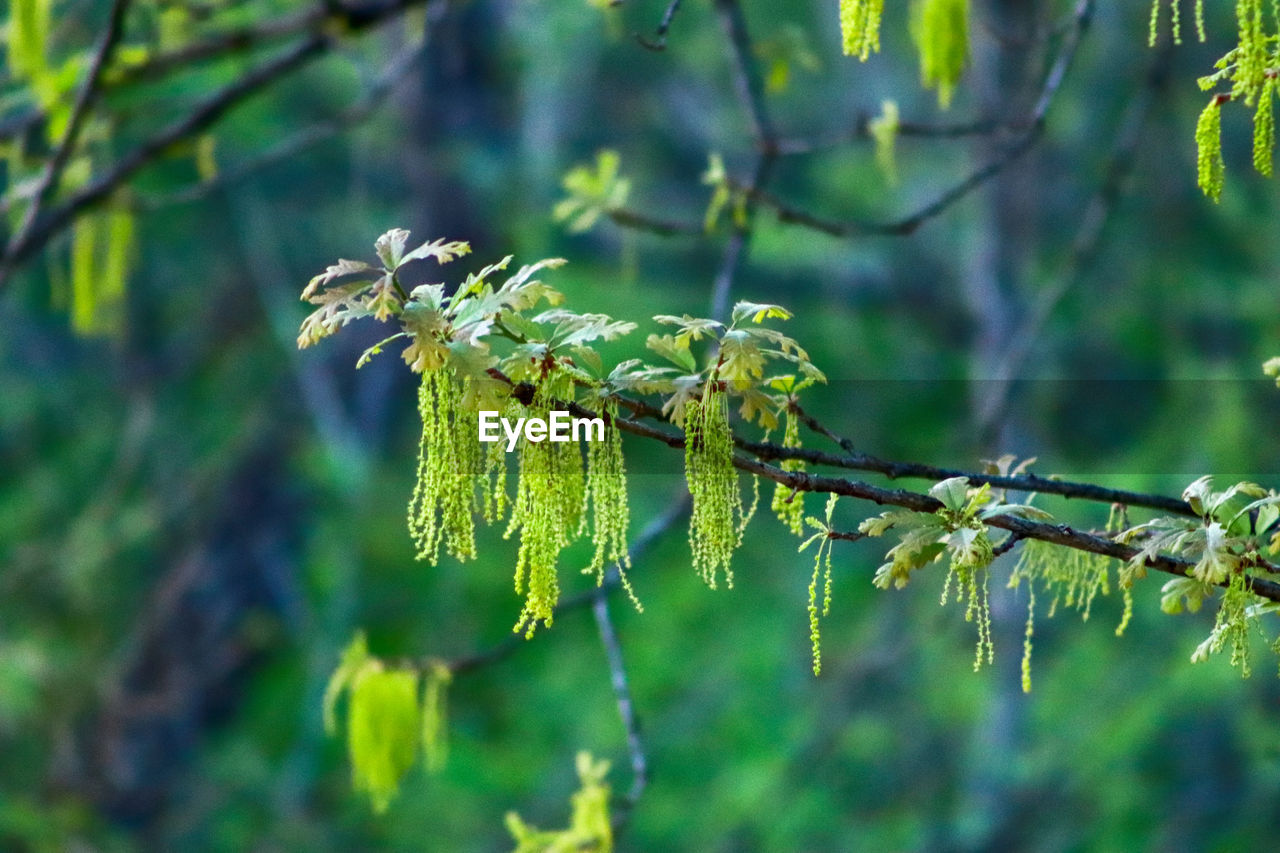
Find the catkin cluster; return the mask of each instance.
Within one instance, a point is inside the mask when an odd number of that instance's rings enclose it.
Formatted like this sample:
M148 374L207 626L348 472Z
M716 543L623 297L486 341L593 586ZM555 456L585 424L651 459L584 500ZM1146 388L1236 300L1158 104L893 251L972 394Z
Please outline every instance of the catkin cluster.
M442 542L450 554L461 560L475 557L475 543L473 515L476 477L483 474L485 458L476 439L476 415L461 410L461 384L447 368L424 371L419 391L419 408L423 429L419 450L416 485L409 504L408 527L417 548L417 558L436 564Z
M525 596L525 603L514 629L532 637L538 622L550 628L560 589L556 565L561 550L583 532L585 485L581 450L576 442L532 442L522 438L519 446L518 485L506 538L519 531L520 539L515 572L515 590ZM547 418L557 396L555 391L565 385L552 374L540 383L527 410L530 417Z
M1275 140L1274 99L1277 93L1277 66L1280 62L1280 34L1274 30L1280 23L1280 9L1273 0L1236 0L1237 44L1215 64L1217 71L1199 80L1202 89L1210 89L1222 82L1230 82L1230 92L1214 94L1200 116L1196 128L1198 183L1204 194L1216 202L1220 200L1224 179L1224 165L1221 150L1221 109L1225 102L1238 102L1253 110L1252 160L1256 170L1267 177L1272 175ZM1153 8L1153 27L1158 7Z
M796 536L803 535L805 518L804 493L790 488L778 483L775 488L771 503L771 509L782 523ZM788 407L784 415L784 430L782 446L786 448L797 448L801 447L798 419ZM791 472L804 471L803 460L787 459L781 461L779 467L784 471Z
M843 51L845 55L855 56L865 62L872 52L878 52L880 48L880 31L884 0L840 0L839 9Z
M952 546L951 559L940 602L945 605L954 585L956 602L966 604L965 621L976 623L978 632L974 666L976 672L985 663L993 663L994 653L991 631L989 596L989 574L988 567L994 558L994 549L984 526L981 530L971 530L972 536L965 537L963 546Z
M582 571L595 574L598 586L604 582L606 564L617 565L620 581L637 609L642 609L626 574L631 565L627 544L627 536L630 520L626 477L621 435L616 425L617 411L616 401L604 405L606 425L604 441L587 442L586 497L591 506L593 553L591 564Z
M968 32L969 0L916 0L912 7L910 31L920 57L922 85L928 89L937 89L940 107L948 108L968 58Z
M686 410L685 471L692 502L689 536L694 568L711 588L717 587L717 575L723 572L727 586L733 585L731 558L740 541L745 518L737 474L733 464L733 444L729 425L726 394L711 380L700 400L690 401Z
M1035 584L1039 583L1053 595L1048 611L1049 619L1054 616L1059 604L1076 609L1085 621L1089 619L1092 605L1098 594L1109 595L1111 586L1110 577L1111 557L1061 547L1042 540L1029 540L1022 544L1022 551L1009 579L1008 588L1018 588L1024 579L1028 582L1028 613L1025 631L1022 667L1022 686L1024 692L1031 692L1031 661L1036 603ZM1118 580L1124 599L1124 610L1115 635L1122 635L1132 615L1132 577L1127 582L1121 570ZM1113 506L1106 528L1107 533L1119 533L1124 527L1124 513L1121 507Z

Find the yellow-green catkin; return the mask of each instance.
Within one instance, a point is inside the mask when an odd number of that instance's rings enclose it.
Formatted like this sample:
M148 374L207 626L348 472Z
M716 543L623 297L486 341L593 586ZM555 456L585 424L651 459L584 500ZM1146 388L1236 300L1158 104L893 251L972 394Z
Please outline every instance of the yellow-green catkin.
M1273 174L1273 151L1275 144L1275 124L1273 108L1273 102L1276 86L1276 78L1269 78L1260 93L1254 117L1253 150L1252 149L1254 167L1262 175L1269 177Z
M733 587L731 560L742 534L741 520L745 519L737 473L733 465L733 443L728 421L727 399L724 391L716 389L714 380L709 382L701 399L690 401L686 409L685 470L692 503L689 537L694 567L710 588L716 588L718 574L723 573L727 586Z
M1031 661L1033 645L1034 627L1035 597L1034 584L1029 584L1028 616L1025 629L1023 657L1021 664L1021 685L1024 693L1030 693L1032 688L1031 671Z
M448 749L447 726L447 689L452 680L452 672L444 662L432 661L425 672L422 702L422 742L426 769L434 774L442 769L447 759Z
M486 455L478 441L477 414L461 409L462 385L447 368L424 371L419 392L419 412L424 426L419 451L416 485L409 505L408 527L417 548L417 558L436 564L442 542L450 554L461 560L475 558L474 517L476 480L486 472Z
M398 790L400 781L416 759L421 724L417 693L417 672L387 669L380 662L371 661L356 674L350 686L348 722L348 746L355 788L368 794L376 812L383 813Z
M1154 46L1158 38L1160 13L1163 5L1168 4L1170 8L1171 19L1170 30L1175 45L1181 45L1181 0L1153 0L1152 5L1149 26L1149 46ZM1197 24L1198 30L1203 31L1203 14L1197 3Z
M595 547L591 564L582 571L596 574L597 586L604 583L606 565L611 563L617 567L620 581L637 610L643 610L626 573L631 565L627 544L627 537L630 520L625 463L620 432L615 425L617 414L617 402L610 402L603 408L606 422L604 440L587 442L586 496L590 504L592 521L592 541Z
M1230 579L1224 595L1218 619L1223 622L1228 639L1231 644L1230 664L1240 670L1241 677L1246 678L1251 676L1250 655L1250 624L1257 619L1250 616L1249 608L1258 603L1259 599L1253 592L1248 577L1242 572L1235 572Z
M978 632L975 655L974 670L979 671L983 663L992 664L994 655L990 618L988 566L994 557L994 549L985 528L976 532L971 544L962 552L953 551L940 601L942 605L946 604L951 590L954 585L956 602L966 604L965 620L976 624Z
M522 437L519 447L518 480L511 516L505 536L509 537L518 530L520 538L515 575L515 592L525 595L525 604L513 630L532 637L538 622L550 628L560 589L556 564L561 550L582 532L585 481L581 449L577 442L531 442ZM557 391L571 392L572 388L553 375L542 379L525 416L547 419L558 397L567 398L568 394L557 395Z
M1198 186L1207 197L1218 203L1223 189L1225 168L1221 150L1221 98L1214 95L1200 115L1196 128Z
M1018 588L1024 579L1028 582L1029 598L1023 662L1023 690L1030 693L1032 644L1036 601L1035 588L1036 582L1053 595L1047 615L1052 618L1060 604L1077 610L1085 622L1089 619L1093 602L1099 594L1108 595L1111 587L1110 572L1113 559L1102 555L1058 546L1042 540L1029 540L1023 543L1019 559L1010 575L1008 588ZM1124 611L1115 633L1118 637L1123 634L1132 616L1132 578L1127 579L1121 569L1117 582L1124 599ZM1113 504L1106 526L1106 533L1118 533L1126 527L1125 509Z
M832 597L832 575L831 556L833 540L830 536L824 536L819 542L818 550L816 554L813 572L808 590L808 611L812 652L813 671L815 676L821 675L820 619L829 616ZM827 517L830 518L838 496L832 493L828 498ZM818 582L821 574L823 582L823 590L821 608L818 604Z
M868 122L868 130L874 142L875 148L875 163L888 185L896 186L899 180L896 163L896 142L900 126L899 110L895 101L885 100L882 104L881 114Z
M804 493L779 483L775 487L771 503L771 509L782 523L796 536L802 536L804 532L805 509L804 504ZM782 446L786 448L797 448L801 447L798 419L788 407L784 415L785 423ZM787 472L797 472L805 470L803 460L788 459L781 461L779 468Z
M911 9L911 33L920 57L922 85L928 89L936 89L940 106L945 109L950 105L954 92L968 59L968 32L969 0L915 0Z
M576 763L581 786L571 797L571 814L569 826L562 830L541 830L524 822L516 812L508 812L505 819L506 826L516 843L513 853L571 853L575 851L592 851L596 853L612 853L614 848L613 827L609 812L610 788L606 781L610 765L606 760L596 761L588 752L579 752Z
M1267 34L1264 24L1264 0L1237 0L1236 8L1238 44L1233 53L1235 65L1231 78L1233 82L1232 98L1243 100L1247 105L1253 105L1266 86L1271 63L1271 53L1269 49L1272 37Z
M878 52L880 48L880 31L884 0L840 0L839 8L843 50L845 55L855 56L865 62L872 52Z

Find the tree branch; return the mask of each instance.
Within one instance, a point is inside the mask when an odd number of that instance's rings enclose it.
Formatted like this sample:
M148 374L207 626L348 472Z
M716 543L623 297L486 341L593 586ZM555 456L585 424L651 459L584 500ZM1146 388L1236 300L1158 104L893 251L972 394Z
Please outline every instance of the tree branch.
M184 118L146 140L83 188L72 195L42 221L12 241L0 262L0 288L4 285L10 272L41 249L77 216L101 204L136 173L175 145L205 131L234 106L329 48L329 37L314 34L280 56L258 67L205 101Z
M681 0L670 0L655 32L655 38L651 40L637 33L635 37L639 44L652 51L660 51L665 50L668 32L676 14L680 8Z
M607 591L598 587L592 598L592 607L609 668L611 684L625 733L628 754L632 772L632 784L624 800L624 807L613 814L613 828L616 833L625 826L648 781L648 764L638 720L630 691L620 643L609 613Z
M740 188L756 201L774 210L780 222L806 227L839 238L867 236L903 236L911 234L924 224L1005 170L1029 151L1041 137L1049 109L1074 60L1083 36L1091 22L1095 5L1094 0L1078 0L1073 17L1074 24L1068 31L1055 61L1048 74L1026 124L1026 132L999 156L961 180L915 212L899 219L880 223L864 221L838 221L818 216L790 205L775 197L758 189Z
M26 234L17 234L0 258L0 290L4 287L14 270L38 252L77 217L105 201L132 176L172 147L214 125L230 108L289 73L332 49L338 38L332 31L359 32L391 20L409 9L440 0L377 0L349 5L338 0L319 8L250 28L238 29L157 59L125 74L126 79L142 79L138 75L166 72L181 61L194 62L253 47L295 34L308 33L307 37L279 57L266 62L196 106L189 115L146 140L43 219L34 218ZM39 115L29 120L40 121Z
M632 563L638 562L656 543L660 538L689 512L690 501L686 490L682 489L681 494L670 501L665 511L648 523L633 541L628 551ZM453 660L446 665L454 675L465 674L503 660L528 643L522 635L511 634L490 649ZM602 586L564 599L554 608L554 616L560 616L578 610L593 603L600 589L611 593L621 586L621 579L616 566L607 569Z
M1053 284L1041 291L1034 304L1010 338L994 378L996 385L986 400L980 428L984 428L999 419L1008 403L1013 378L1025 361L1045 324L1065 295L1076 285L1097 255L1105 227L1122 194L1124 180L1132 169L1148 114L1157 95L1167 83L1171 51L1166 45L1152 64L1142 88L1129 105L1116 136L1112 152L1101 183L1089 202L1071 245L1066 263Z
M73 154L85 122L98 96L103 72L109 62L122 34L124 18L131 0L113 0L104 32L94 53L84 82L77 95L62 139L45 166L19 226L10 240L0 261L0 288L8 277L17 258L16 248L29 241L38 221L45 203L57 190L64 170Z
M375 113L411 71L422 56L426 46L425 42L407 48L389 62L377 79L359 99L335 116L302 130L251 159L220 174L211 181L195 184L167 195L144 198L140 206L152 210L174 205L194 202L204 198L213 192L235 185L258 171L285 160L307 148L363 122Z

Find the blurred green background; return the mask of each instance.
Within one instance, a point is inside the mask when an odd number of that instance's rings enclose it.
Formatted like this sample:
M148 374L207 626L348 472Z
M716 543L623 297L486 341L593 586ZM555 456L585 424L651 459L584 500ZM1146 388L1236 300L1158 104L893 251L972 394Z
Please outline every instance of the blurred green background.
M444 269L448 281L510 252L522 263L557 254L570 262L550 278L576 308L641 322L616 355L638 354L654 313L706 315L727 231L666 239L605 224L573 236L550 219L562 173L606 147L619 151L635 211L698 223L710 192L698 180L713 150L744 180L755 162L747 117L734 95L730 51L711 2L683 3L663 52L643 50L631 34L653 31L667 3L636 0L602 11L584 0L476 0L434 7L421 53L370 117L189 200L172 195L198 179L189 157L176 155L133 182L140 240L119 335L79 338L49 297L51 275L67 254L59 243L0 297L0 848L19 850L495 850L510 845L501 818L511 808L539 826L564 825L578 749L612 759L615 791L630 785L623 735L591 613L569 613L504 661L458 678L449 694L451 758L439 776L415 769L385 816L352 791L342 740L323 735L319 698L340 649L363 627L377 655L458 658L502 642L520 608L510 586L514 544L487 530L475 563L416 564L404 524L418 441L413 377L393 355L355 372L355 358L382 331L366 323L301 354L294 347L303 284L337 257L365 258L386 228L471 241L475 254ZM824 626L824 675L811 676L806 603L811 561L763 507L735 561L736 588L709 592L692 572L682 524L667 533L631 572L644 614L616 599L616 617L653 776L619 843L633 850L1270 850L1280 839L1280 683L1259 639L1255 677L1242 681L1223 659L1188 663L1213 614L1164 616L1155 576L1137 587L1134 623L1117 640L1118 596L1099 602L1085 625L1071 612L1037 621L1033 694L1019 690L1025 593L1003 589L1011 557L993 572L996 666L972 673L974 631L956 607L938 608L941 572L887 594L869 584L886 544L835 543L835 606ZM905 238L834 239L759 214L732 296L784 304L796 313L788 328L832 381L806 396L810 410L871 454L961 468L1003 451L1040 458L1034 470L1174 494L1202 472L1277 484L1276 391L1258 365L1279 352L1275 184L1251 173L1245 119L1226 116L1228 189L1218 208L1195 191L1196 80L1232 42L1231 3L1208 2L1210 44L1147 49L1148 3L1101 4L1036 147L999 177ZM788 62L787 84L767 94L779 131L790 139L842 134L894 98L906 120L935 124L1025 116L1062 41L1074 2L981 0L973 5L973 62L948 114L921 88L902 7L887 11L883 52L864 65L840 55L836 2L742 4L763 67ZM1010 134L898 140L899 184L887 183L866 139L778 162L770 187L778 196L831 218L892 219L914 210L1003 150ZM365 33L231 113L212 130L223 175L359 100L422 25L413 19ZM1065 274L1071 284L1032 342L1002 417L984 426L977 416L1012 330ZM1142 133L1093 258L1071 276L1071 242L1111 171L1120 130L1136 113ZM679 457L629 440L634 533L664 509L681 486ZM124 118L165 113L247 66L239 55L114 101ZM273 0L212 5L206 31L304 8ZM1041 501L1071 522L1101 527L1107 508ZM561 565L567 592L589 588L581 545ZM842 501L837 516L847 530L875 509Z

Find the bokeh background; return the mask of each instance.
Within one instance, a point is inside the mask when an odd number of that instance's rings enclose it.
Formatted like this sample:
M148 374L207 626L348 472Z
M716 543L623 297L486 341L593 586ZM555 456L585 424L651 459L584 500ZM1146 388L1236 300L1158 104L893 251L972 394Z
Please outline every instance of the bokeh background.
M140 238L117 333L78 336L49 294L68 251L63 240L26 268L0 298L0 845L13 850L498 850L510 845L501 818L511 808L536 825L564 825L578 749L614 760L614 789L630 785L623 734L590 610L568 614L506 659L458 677L449 694L451 758L438 776L415 769L384 816L352 791L342 739L323 734L319 699L341 648L362 628L380 656L460 658L503 642L520 607L510 587L514 544L488 530L475 563L416 564L404 524L418 437L414 378L392 354L357 372L355 358L382 330L364 323L305 353L294 349L302 285L338 257L365 257L388 227L470 241L475 253L443 271L448 281L501 256L568 258L551 279L577 308L641 322L641 331L609 352L640 355L653 313L706 315L730 228L670 239L602 223L573 235L550 217L565 171L611 147L632 183L629 209L699 223L711 191L698 181L713 150L745 181L757 157L715 3L682 3L662 52L643 49L632 34L653 32L667 3L633 0L605 10L583 0L474 0L435 5L423 15L343 36L340 47L232 111L212 129L220 176L203 189L189 153L178 152L131 182ZM691 570L682 523L660 538L631 573L645 613L613 605L653 775L619 843L632 850L1267 850L1280 839L1280 681L1259 637L1254 678L1242 681L1223 659L1188 663L1213 614L1162 615L1156 576L1138 585L1133 625L1117 639L1118 595L1099 601L1085 624L1071 611L1037 622L1033 693L1019 689L1025 591L1004 590L1010 556L993 573L996 665L972 672L974 631L956 607L938 608L941 572L890 593L869 584L884 545L835 543L835 606L824 626L824 675L811 675L806 601L811 559L763 508L735 561L736 588L710 592ZM832 381L807 395L810 410L879 456L967 468L1003 452L1039 457L1034 470L1173 494L1204 472L1277 484L1276 390L1259 363L1278 353L1276 184L1251 173L1245 117L1226 113L1227 194L1216 207L1195 191L1196 81L1233 42L1232 4L1208 0L1209 45L1147 48L1149 3L1101 3L1033 150L909 236L836 239L758 213L732 296L791 307L790 331ZM789 139L850 138L776 163L769 190L830 219L890 220L913 211L1006 149L1018 132L898 140L898 184L887 181L860 126L893 98L905 120L933 126L1025 117L1071 25L1074 2L975 1L971 67L948 113L921 87L901 3L886 12L883 51L864 64L840 55L837 3L742 2L778 133ZM276 48L271 44L115 97L120 135L230 79ZM629 440L634 531L668 507L681 485L679 457ZM195 35L303 9L292 0L182 5ZM1043 295L1062 290L1005 387L1006 347ZM66 2L65 36L88 44L105 4ZM1101 527L1107 508L1041 501L1072 523ZM581 545L562 562L568 592L587 589ZM847 530L875 509L842 501L837 516ZM263 151L292 139L288 155L257 163ZM983 404L1000 393L1010 402L992 417Z

